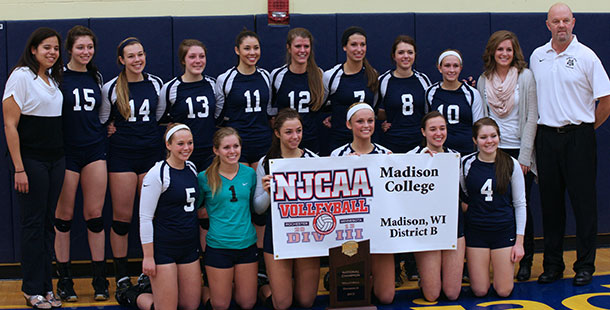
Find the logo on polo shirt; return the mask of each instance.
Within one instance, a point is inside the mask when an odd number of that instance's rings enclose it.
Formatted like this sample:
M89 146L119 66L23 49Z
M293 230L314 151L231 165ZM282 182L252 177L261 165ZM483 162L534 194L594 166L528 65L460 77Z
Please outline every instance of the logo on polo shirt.
M566 62L566 67L571 69L575 69L574 68L576 62L576 59L573 57L567 57Z

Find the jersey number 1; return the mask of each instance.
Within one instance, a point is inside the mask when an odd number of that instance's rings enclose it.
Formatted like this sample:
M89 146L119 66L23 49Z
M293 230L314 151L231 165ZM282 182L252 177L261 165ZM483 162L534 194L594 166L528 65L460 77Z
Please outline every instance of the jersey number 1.
M236 196L236 194L234 186L233 185L229 187L229 191L230 190L232 194L232 199L231 197L230 202L237 202L238 200Z

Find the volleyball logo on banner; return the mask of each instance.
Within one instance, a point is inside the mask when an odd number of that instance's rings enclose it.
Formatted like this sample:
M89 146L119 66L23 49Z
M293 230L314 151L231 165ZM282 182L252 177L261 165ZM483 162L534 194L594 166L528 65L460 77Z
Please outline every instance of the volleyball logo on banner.
M336 225L336 219L332 214L327 212L324 212L319 214L313 219L314 227L315 231L320 234L325 235L329 234L335 229Z

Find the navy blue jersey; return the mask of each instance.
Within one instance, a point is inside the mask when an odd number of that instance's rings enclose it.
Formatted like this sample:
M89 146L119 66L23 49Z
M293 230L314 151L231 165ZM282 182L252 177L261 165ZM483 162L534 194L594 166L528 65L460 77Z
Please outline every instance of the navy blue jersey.
M235 128L239 133L243 141L248 142L269 141L271 138L271 129L268 121L270 116L275 114L270 102L271 98L271 92L269 74L266 70L259 68L252 74L248 75L241 74L234 66L218 77L216 85L216 107L215 116L220 121L224 121L224 125Z
M475 225L478 227L490 228L497 227L506 227L502 224L510 224L515 222L515 216L513 207L512 190L512 185L510 182L505 194L499 194L496 190L496 185L495 164L491 163L483 162L478 159L477 152L464 157L462 161L462 190L467 197L465 202L469 205L466 214L466 220L468 225Z
M79 72L70 70L66 67L64 67L62 83L59 85L63 95L62 117L63 127L64 143L66 148L88 146L100 143L105 139L106 132L104 126L100 121L99 112L102 104L101 85L102 79L98 72L99 83L92 75L91 72Z
M301 117L303 128L303 141L317 140L318 113L310 108L311 95L309 90L308 77L307 73L298 74L292 73L289 69L287 64L281 67L274 69L271 73L271 77L273 92L272 104L278 111L285 108L291 108L297 111Z
M363 67L361 71L355 74L348 75L343 72L343 64L339 64L323 73L323 83L327 100L325 104L330 105L332 113L331 124L331 137L336 141L351 141L352 134L346 126L346 116L349 106L357 102L365 102L374 107L376 103L376 95L367 87L368 81Z
M447 119L447 136L446 145L450 148L455 149L463 155L473 152L475 149L472 139L472 124L476 121L484 116L483 112L482 101L478 91L472 87L464 83L456 90L446 90L441 88L441 82L437 82L427 89L426 94L426 98L431 110L437 110Z
M216 129L215 118L216 100L214 91L215 87L215 81L212 77L205 76L203 80L195 82L183 82L181 77L176 77L164 85L161 90L159 98L159 102L167 106L170 121L186 124L190 128L193 135L194 147L195 148L193 154L197 154L202 150L212 148L212 138Z
M128 83L130 99L129 101L131 113L127 120L120 114L116 105L116 77L104 85L102 90L104 104L100 113L100 120L105 123L108 119L113 120L116 131L110 138L110 144L111 148L142 152L147 153L154 149L159 149L161 145L161 137L158 129L157 122L165 112L165 105L159 104L158 95L163 84L161 79L151 74L143 73L144 77L142 81Z
M348 143L348 144L341 146L337 148L331 152L330 157L333 157L346 156L356 152L354 150L352 147L351 143ZM375 143L372 143L374 147L372 151L367 154L390 154L391 152L390 150L382 146Z
M191 162L186 162L184 169L177 169L170 167L166 161L160 161L148 172L143 182L140 207L140 217L144 220L143 224L147 224L146 220L150 219L150 215L153 214L152 223L154 234L153 242L156 244L161 243L167 245L180 245L197 243L199 239L198 221L195 202L199 195L199 189L196 168ZM151 237L145 228L142 235L142 243L147 243L145 239Z
M431 84L428 78L425 74L415 71L411 77L405 78L394 77L392 69L380 76L379 109L385 110L386 114L386 121L392 125L387 131L383 133L382 140L386 145L402 145L401 150L393 150L397 152L403 153L411 149L421 143L421 120L428 111L428 107L425 98L425 91Z

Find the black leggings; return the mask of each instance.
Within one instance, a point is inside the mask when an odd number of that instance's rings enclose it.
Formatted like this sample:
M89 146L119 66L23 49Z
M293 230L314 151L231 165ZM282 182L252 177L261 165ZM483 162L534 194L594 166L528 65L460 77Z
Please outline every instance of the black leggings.
M54 233L53 222L56 206L63 183L65 171L65 162L63 157L55 161L40 161L32 159L23 158L23 163L29 184L29 192L25 194L17 193L17 199L21 212L21 263L23 276L22 291L29 295L44 295L48 292L53 290L52 281L52 257L54 245Z

